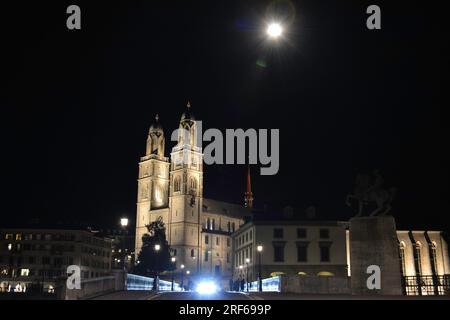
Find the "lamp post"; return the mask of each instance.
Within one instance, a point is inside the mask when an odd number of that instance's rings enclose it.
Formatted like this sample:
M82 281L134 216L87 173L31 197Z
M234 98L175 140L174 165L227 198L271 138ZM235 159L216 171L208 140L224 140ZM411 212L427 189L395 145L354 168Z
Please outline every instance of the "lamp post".
M126 261L125 242L125 238L126 238L128 222L129 222L128 218L125 217L120 219L120 224L123 230L124 230L124 234L122 238L121 244L123 256L123 268L126 272Z
M185 264L181 264L180 269L181 267L181 288L183 292L184 290L184 272L183 270L185 266L183 265Z
M159 288L159 271L157 270L155 270L155 278L153 282L153 288L156 292ZM154 248L157 254L158 254L161 248L162 247L158 244L155 244Z
M249 258L246 258L245 263L246 261L246 289L248 293L249 290L249 282L248 271L250 260Z
M241 265L239 265L239 271L240 269L239 274L239 279L240 279L240 278L242 274L242 272L243 266ZM240 280L239 281L239 286L238 291L241 291L241 280Z
M186 272L188 284L188 292L190 289L190 279L189 281L190 270L187 270Z
M258 257L258 288L259 292L262 292L262 283L261 266L261 255L263 250L263 246L262 245L258 245L257 247Z
M176 264L175 266L176 259L177 258L173 257L171 259L172 264L174 268L172 271L171 284L171 291L174 291L174 275Z

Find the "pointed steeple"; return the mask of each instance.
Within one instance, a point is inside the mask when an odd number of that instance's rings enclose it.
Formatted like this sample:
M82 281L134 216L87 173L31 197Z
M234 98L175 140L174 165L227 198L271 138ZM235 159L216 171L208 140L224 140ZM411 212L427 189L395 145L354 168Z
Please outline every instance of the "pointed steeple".
M248 165L247 172L247 185L244 200L245 198L245 207L252 208L253 208L253 200L254 200L252 191L251 186L251 178L250 165Z

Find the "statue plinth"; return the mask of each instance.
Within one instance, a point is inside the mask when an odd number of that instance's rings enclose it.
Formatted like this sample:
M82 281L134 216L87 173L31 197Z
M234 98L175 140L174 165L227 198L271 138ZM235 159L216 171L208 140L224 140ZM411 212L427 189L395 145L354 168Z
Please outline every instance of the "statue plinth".
M376 216L374 217L357 217L350 219L350 250L351 272L351 281L352 293L356 295L402 295L402 290L400 262L395 220L392 216ZM367 280L372 273L367 274L367 268L372 265L376 265L380 267L381 275L381 289L369 289L367 285Z

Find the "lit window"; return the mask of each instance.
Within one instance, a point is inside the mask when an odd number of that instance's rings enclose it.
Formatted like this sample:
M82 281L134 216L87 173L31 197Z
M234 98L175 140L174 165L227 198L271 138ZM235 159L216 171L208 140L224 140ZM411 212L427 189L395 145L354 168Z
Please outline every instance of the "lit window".
M13 234L6 234L5 236L5 240L12 240L13 238Z
M11 251L12 249L12 245L10 242L7 247L8 247L8 251Z
M17 241L21 241L22 239L22 235L20 234L16 234L16 239Z
M21 269L21 271L20 275L23 276L29 276L30 270L28 269Z

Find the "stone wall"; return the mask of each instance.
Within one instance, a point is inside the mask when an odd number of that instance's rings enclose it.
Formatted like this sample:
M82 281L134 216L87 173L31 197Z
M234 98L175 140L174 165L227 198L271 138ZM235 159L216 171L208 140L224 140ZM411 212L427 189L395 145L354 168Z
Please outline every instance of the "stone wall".
M351 294L350 283L350 278L346 277L320 276L281 276L281 292L291 293L312 294Z
M81 280L81 289L75 289L71 290L67 289L65 282L62 282L57 286L56 291L57 298L61 300L79 300L86 299L111 292L120 291L125 289L125 272L121 271L113 272L113 275L109 276L91 279Z

